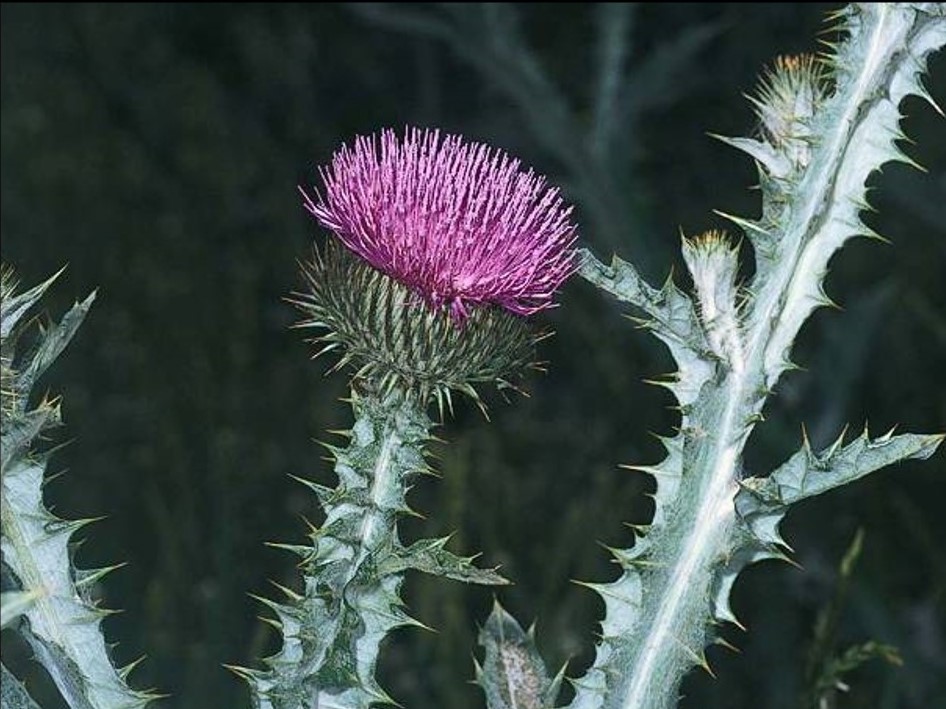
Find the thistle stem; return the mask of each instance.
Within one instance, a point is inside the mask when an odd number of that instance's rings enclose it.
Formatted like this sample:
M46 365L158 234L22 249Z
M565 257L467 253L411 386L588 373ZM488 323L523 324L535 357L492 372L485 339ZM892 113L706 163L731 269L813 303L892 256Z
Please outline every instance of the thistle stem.
M723 621L736 622L728 603L731 586L745 565L766 558L785 558L778 526L791 503L847 483L901 459L929 457L943 439L937 435L863 436L843 447L843 438L819 454L808 445L766 477L749 477L741 470L743 450L761 415L767 396L791 363L789 357L794 338L815 308L831 303L822 290L829 260L848 238L869 231L860 221L868 175L889 160L908 160L898 150L900 102L908 94L927 95L918 79L929 54L946 43L946 15L938 5L906 4L855 5L837 13L848 35L830 59L834 80L833 93L823 95L818 80L795 73L790 62L782 66L789 74L770 86L765 116L777 113L783 100L793 121L802 120L810 134L802 149L792 142L796 136L724 140L756 157L763 175L763 218L758 222L731 216L745 231L756 251L757 271L741 298L734 289L735 253L716 236L684 243L684 255L694 281L696 300L690 300L670 282L659 291L645 285L632 267L616 258L609 268L586 255L581 274L597 285L648 314L647 326L668 346L680 369L667 384L676 397L682 414L679 435L665 441L668 456L658 466L635 466L657 478L654 520L631 548L613 552L624 571L616 582L593 586L605 599L606 609L596 660L586 676L576 681L577 693L570 709L669 709L675 706L683 676L695 664L709 670L702 648L718 638L716 626ZM799 119L794 112L801 103L795 92L818 99L818 111ZM732 318L723 328L718 315Z
M355 420L347 449L329 448L336 460L337 487L333 490L307 482L319 497L327 518L320 529L312 531L310 545L289 548L303 557L304 593L287 592L289 599L284 605L265 601L277 614L284 644L278 654L266 660L269 671L237 670L251 682L255 706L261 709L307 709L312 706L328 709L363 709L389 699L373 679L382 639L397 626L415 623L402 610L398 593L407 564L407 551L398 538L397 517L409 511L405 499L412 477L425 469L422 449L432 423L414 397L395 390L384 395L373 392L352 395Z

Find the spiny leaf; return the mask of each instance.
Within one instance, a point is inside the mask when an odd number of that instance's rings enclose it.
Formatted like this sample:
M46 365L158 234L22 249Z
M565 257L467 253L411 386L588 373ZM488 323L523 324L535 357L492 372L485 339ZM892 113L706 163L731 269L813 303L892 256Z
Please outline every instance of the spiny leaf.
M488 709L553 709L560 688L564 669L550 679L543 661L536 648L533 630L525 632L513 617L496 601L489 617L479 634L479 644L485 648L485 657L482 665L476 664L476 679L486 694Z
M670 277L661 289L656 289L645 282L632 265L614 255L610 267L601 263L587 249L579 249L579 275L619 300L640 309L648 316L639 322L666 344L679 369L663 385L673 393L682 408L695 402L703 387L714 375L716 367L715 358L690 298L676 287Z
M46 467L51 451L36 452L35 443L45 431L59 422L58 404L44 399L34 409L27 408L35 382L62 352L82 323L94 299L94 293L70 309L60 322L37 327L33 347L25 353L16 351L17 340L32 322L25 318L56 277L20 295L14 294L15 282L10 271L3 272L0 338L3 372L2 461L2 532L1 539L4 567L32 601L18 610L28 621L17 627L72 709L136 709L146 706L156 695L131 690L112 664L100 627L101 621L109 612L96 606L88 588L111 569L83 571L73 567L71 552L72 534L93 520L63 520L51 514L43 503L43 488L48 479Z
M584 278L621 301L642 309L652 321L655 334L683 347L690 347L699 352L706 349L693 305L689 298L675 287L669 279L663 289L655 289L645 282L632 265L614 255L609 267L597 260L587 249L579 249L580 268L579 272Z
M866 427L860 436L844 447L840 440L820 453L813 452L807 441L791 458L765 478L748 478L742 482L743 490L737 498L736 505L743 517L774 509L783 509L796 502L820 494L858 479L886 466L909 459L926 459L932 455L945 438L943 434L928 435L912 434L893 435L889 433L871 440Z
M64 269L62 269L44 282L23 293L15 294L16 280L10 268L4 267L2 295L0 302L0 340L7 342L28 311L36 304L45 292L58 278L62 273Z
M411 569L468 583L484 585L505 585L511 583L493 569L482 569L471 564L476 557L460 557L445 549L449 536L441 539L429 539L421 540L393 554L379 564L379 574L400 573L407 569Z

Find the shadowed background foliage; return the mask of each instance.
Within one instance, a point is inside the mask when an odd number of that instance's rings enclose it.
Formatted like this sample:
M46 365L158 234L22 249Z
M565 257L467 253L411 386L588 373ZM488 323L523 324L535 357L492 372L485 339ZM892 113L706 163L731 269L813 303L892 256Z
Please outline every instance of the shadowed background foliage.
M96 287L100 293L88 321L44 384L64 399L64 446L53 466L70 472L46 489L49 500L63 516L108 516L88 529L77 558L84 567L127 561L99 587L106 606L125 610L104 624L122 663L147 654L132 683L168 692L163 709L246 708L249 694L221 663L252 664L277 641L249 593L272 594L268 579L294 585L293 559L263 542L302 540L306 519L320 521L315 501L287 472L330 482L332 473L313 440L349 423L344 376L322 377L330 361L311 362L284 297L300 284L296 266L320 231L301 207L295 184L316 182L316 166L356 133L409 124L436 126L502 147L549 176L575 201L583 240L603 258L613 251L640 264L653 281L682 273L678 235L726 225L710 210L754 214L759 206L750 162L706 135L748 133L755 120L741 93L752 90L760 69L778 54L814 50L828 4L718 4L615 5L3 5L0 27L2 254L28 286L69 264L46 303L52 315ZM549 371L528 380L529 398L491 398L490 423L466 402L441 429L440 480L422 482L411 501L430 517L405 525L405 536L454 534L453 550L482 553L516 582L499 596L523 623L538 617L539 645L554 667L570 659L572 675L588 664L600 607L593 594L569 582L614 577L603 544L627 543L626 521L647 521L649 479L617 468L620 462L654 462L660 448L649 432L668 432L676 422L667 393L642 381L668 371L670 357L603 297L575 279L543 322L558 333L540 346ZM828 659L851 644L874 640L899 648L902 667L874 660L851 674L836 707L929 707L946 700L946 484L943 453L927 462L907 464L811 502L788 518L786 534L803 569L763 564L737 583L734 606L750 633L727 632L742 652L709 651L717 680L697 673L687 680L682 707L796 709ZM871 224L895 245L857 240L837 258L826 290L845 310L817 312L798 342L795 359L807 370L786 376L748 450L752 471L780 462L800 444L802 422L817 447L832 441L846 423L914 431L946 430L946 125L925 103L906 102L908 152L930 170L926 175L897 164L876 177ZM382 658L383 683L407 709L479 707L483 699L470 680L477 622L486 619L492 592L434 579L411 578L406 595L415 616L439 632L399 631ZM859 527L865 534L862 554L831 617L834 630L815 642L814 621L836 595L839 561ZM46 708L61 704L13 636L3 635L4 653ZM937 56L927 85L946 103L946 56Z

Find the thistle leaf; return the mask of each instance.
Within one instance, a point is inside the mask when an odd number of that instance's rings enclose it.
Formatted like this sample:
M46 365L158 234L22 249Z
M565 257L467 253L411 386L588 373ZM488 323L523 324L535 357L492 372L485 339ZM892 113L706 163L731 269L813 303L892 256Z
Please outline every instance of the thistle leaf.
M746 478L742 484L742 490L736 498L736 504L743 518L778 508L786 508L795 502L815 496L854 481L884 467L907 460L929 458L943 441L945 435L887 434L871 440L866 427L861 435L845 446L841 438L820 453L814 453L806 439L802 448L765 478Z
M84 319L94 299L94 293L68 311L61 322L38 328L37 341L27 356L17 356L16 343L30 322L25 318L57 276L17 296L11 271L4 269L0 326L3 375L0 477L2 506L0 543L4 569L23 590L18 600L30 599L28 604L20 603L17 608L27 621L17 627L72 709L140 709L156 697L151 693L132 691L112 663L99 625L108 612L97 607L88 594L88 582L97 572L84 572L73 567L70 550L74 533L92 520L66 521L55 516L45 507L42 494L49 454L36 452L33 446L42 433L60 422L58 405L42 400L33 410L28 407L31 392L37 380L67 346ZM6 598L4 602L4 624L8 623Z
M801 449L767 477L761 478L750 477L743 480L734 501L738 522L725 565L721 565L713 582L713 615L717 620L737 622L729 606L729 594L738 575L748 564L765 559L789 560L785 553L789 547L779 534L779 527L791 504L844 485L890 465L910 459L926 459L932 455L943 440L944 435L888 434L871 440L866 429L862 435L843 447L841 438L819 454L813 452L806 440Z
M479 585L505 585L511 583L492 569L481 569L473 565L475 557L460 557L445 549L444 545L449 541L449 537L438 539L424 539L396 552L378 565L379 574L400 573L408 569L413 569L421 572Z
M515 619L496 601L489 617L479 634L479 644L486 649L483 665L476 664L476 680L485 691L488 709L553 709L560 689L564 668L554 677L549 677L544 662L536 649L533 631L525 632Z

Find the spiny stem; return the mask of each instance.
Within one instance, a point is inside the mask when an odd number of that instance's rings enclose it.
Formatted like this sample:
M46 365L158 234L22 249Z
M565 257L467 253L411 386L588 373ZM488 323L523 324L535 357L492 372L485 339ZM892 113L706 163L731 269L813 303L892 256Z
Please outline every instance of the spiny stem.
M570 709L668 709L675 706L683 675L695 664L708 669L702 648L716 639L720 621L736 622L728 603L731 586L745 565L766 558L786 558L778 527L790 504L854 480L896 461L931 456L943 439L937 435L862 436L844 446L843 436L825 451L814 453L808 444L767 477L748 477L741 469L744 448L761 415L768 394L791 364L789 357L793 341L815 308L831 303L822 289L830 258L850 237L871 233L860 220L868 175L890 160L910 161L897 148L900 101L908 95L928 96L919 80L929 54L946 44L946 11L938 4L855 5L837 13L848 35L823 66L810 59L787 59L778 64L756 104L763 126L760 139L723 139L757 159L763 198L761 220L728 217L744 230L755 250L756 270L751 283L740 293L735 285L736 251L716 232L684 243L684 256L694 280L693 300L668 283L659 291L646 285L631 266L616 258L608 268L586 253L581 272L588 280L648 314L647 327L670 348L679 370L666 385L676 397L683 415L678 436L664 441L668 457L656 466L633 466L657 478L654 521L629 549L614 550L624 573L615 582L593 586L605 600L606 610L596 660L586 676L574 682L578 691ZM829 89L820 68L831 74L834 88Z
M475 583L497 584L505 581L495 573L473 567L470 559L457 557L443 549L446 540L423 540L405 547L398 536L397 517L411 513L405 499L414 476L427 470L423 452L433 425L421 403L423 399L395 388L383 393L374 390L354 391L352 397L355 419L349 446L344 449L328 446L336 462L337 486L333 489L306 482L319 498L326 515L323 525L311 533L309 545L279 545L303 557L304 588L301 594L290 593L286 604L263 601L276 613L284 644L280 652L264 661L270 666L267 671L233 668L251 684L254 706L260 709L366 709L374 704L392 702L373 677L382 639L397 626L422 624L405 614L399 593L406 569L414 569Z

